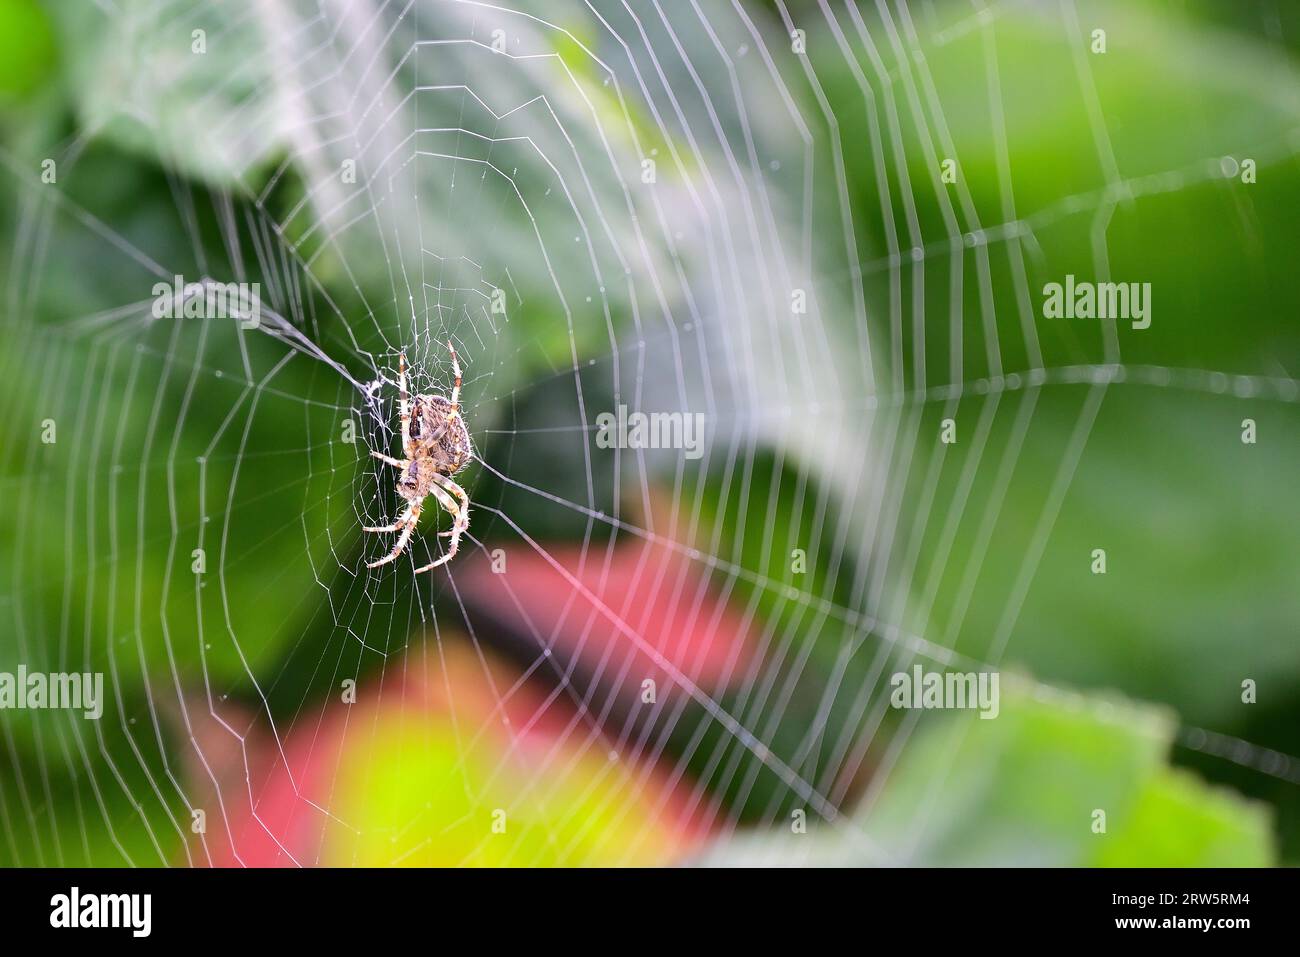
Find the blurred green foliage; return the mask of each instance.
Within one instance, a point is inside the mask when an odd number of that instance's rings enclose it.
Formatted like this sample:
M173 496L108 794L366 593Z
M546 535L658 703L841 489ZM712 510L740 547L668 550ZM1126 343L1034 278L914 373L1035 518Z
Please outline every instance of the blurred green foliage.
M264 187L294 133L265 93L268 63L258 31L213 7L209 36L225 35L198 72L175 70L174 52L190 45L190 23L122 18L106 33L90 4L0 3L0 117L7 157L27 165L72 135L87 139L41 242L31 243L29 196L0 196L5 286L32 272L43 277L0 351L0 447L15 506L1 511L0 582L25 581L22 635L0 638L0 665L107 670L120 711L83 739L60 715L6 715L3 745L16 772L0 781L10 861L157 862L183 855L177 684L207 679L203 693L268 700L277 721L289 720L336 675L377 669L410 639L412 584L355 585L358 448L337 439L356 401L328 371L266 337L172 323L137 337L60 333L58 322L147 295L79 209L186 275L232 271L218 200ZM832 537L844 493L814 463L770 447L685 485L716 555L744 574L713 571L713 584L753 617L766 650L762 680L722 691L719 700L791 767L859 799L903 720L870 696L915 653L871 618L836 613L866 605L858 583L906 595L905 607L870 610L974 661L1003 660L1048 683L1121 693L1170 709L1106 715L1026 698L1006 703L1002 721L959 720L916 733L873 802L865 833L879 846L916 863L1271 863L1271 814L1166 767L1176 720L1295 754L1300 713L1295 546L1296 405L1234 397L1230 379L1222 396L1157 386L1111 385L1059 511L1049 492L1088 399L1087 385L1011 390L899 411L901 434L936 435L941 417L958 414L961 439L952 450L922 442L908 460L897 441L867 453L885 459L907 568L870 554L880 526L855 541ZM923 291L924 349L879 323L877 383L855 383L865 396L910 384L923 363L931 384L999 375L1037 362L1053 367L1108 360L1101 327L1038 322L1038 289L1065 274L1152 282L1157 292L1152 329L1115 331L1124 362L1294 376L1300 291L1292 261L1300 188L1293 138L1300 107L1293 53L1262 40L1254 20L1213 5L1104 3L1080 11L1079 35L1062 30L1059 10L1026 9L951 39L920 38L940 117L873 19L865 24L891 69L863 90L828 30L811 32L809 60L840 128L860 261L879 264L912 214L928 251L920 266L867 272L869 314L912 324ZM607 319L578 304L572 327L557 310L521 311L483 362L476 425L520 429L576 416L569 358L602 354ZM286 227L338 311L312 310L318 338L354 366L404 315L382 257L344 257L305 214ZM532 483L587 501L580 439L484 438L485 454L521 486L481 478L475 500L530 519L529 531L554 539L605 535L597 522L520 490ZM741 822L780 821L801 804L783 781L690 703L667 740L665 762L683 757ZM1300 804L1293 784L1180 749L1176 760L1275 805L1286 862L1300 855ZM556 47L605 115L623 111L574 41ZM292 166L265 199L277 222L311 193L310 177ZM1047 210L1026 233L948 249L949 236L1004 223ZM872 160L872 118L896 130L904 167ZM249 122L257 150L224 152L205 133ZM844 212L826 188L815 212L818 241L830 244ZM633 104L629 117L644 148L669 147L648 111ZM1222 174L1221 156L1258 158L1259 182L1248 187ZM1001 627L1028 560L1036 569L1009 634ZM593 508L607 509L615 494L609 470L593 469ZM1108 30L1106 56L1078 58L1094 22ZM30 424L50 415L60 423L60 443L41 447ZM514 274L529 299L549 281L538 266ZM222 588L191 573L195 547L203 547ZM938 184L936 160L958 156L959 187ZM148 131L120 109L135 98L161 125ZM1237 437L1243 415L1259 421L1260 444L1246 448ZM1109 808L1104 839L1086 829L1093 807ZM1259 680L1260 705L1241 703L1241 679ZM1089 573L1092 548L1108 549L1108 575ZM788 557L805 548L810 570L794 577ZM374 329L340 322L376 307ZM819 148L819 179L833 182L830 158ZM908 830L922 804L933 831ZM849 302L852 274L828 277ZM475 533L505 536L486 512ZM951 316L961 316L961 345L951 350ZM111 787L84 789L87 766ZM171 817L138 803L151 792ZM815 117L808 85L794 91ZM178 82L135 83L145 73Z
M1172 714L1113 699L1035 692L1029 684L1006 675L997 720L983 720L974 713L924 717L879 791L871 793L850 822L810 828L807 833L741 838L703 858L709 864L775 863L783 860L828 865L891 864L909 866L1268 866L1275 858L1267 807L1205 785L1190 773L1166 765L1175 724Z
M48 79L55 65L55 41L47 20L34 0L0 0L0 101L14 102L29 95Z

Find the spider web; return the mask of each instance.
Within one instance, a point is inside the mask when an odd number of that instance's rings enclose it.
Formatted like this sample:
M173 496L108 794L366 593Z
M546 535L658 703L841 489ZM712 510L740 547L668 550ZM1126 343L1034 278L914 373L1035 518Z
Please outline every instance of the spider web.
M1250 153L1262 167L1295 160L1295 142L1243 124L1140 155L1106 114L1082 12L1073 5L628 3L322 2L103 2L87 21L138 64L87 95L49 185L20 150L3 154L14 188L4 364L12 432L5 453L12 558L4 588L5 666L106 673L105 717L26 714L0 720L11 776L0 792L6 858L17 864L625 863L691 859L739 832L784 829L793 812L875 849L861 827L924 719L889 707L890 676L914 666L972 671L1034 666L1033 635L1073 648L1035 688L1107 686L1058 596L1085 588L1088 549L1070 532L1092 521L1129 418L1155 406L1156 430L1190 420L1217 422L1227 444L1245 415L1282 434L1300 397L1289 371L1240 353L1205 356L1178 341L1171 304L1146 341L1117 321L1046 328L1037 293L1066 260L1101 281L1129 279L1138 224L1151 205L1208 192L1263 236L1223 157ZM417 579L411 572L443 554L449 520L431 501L404 555L375 570L394 537L360 532L396 518L395 472L369 453L397 454L396 356L406 354L413 393L450 394L449 340L465 369L461 404L477 458L457 479L472 497L471 525L453 562ZM1022 93L1003 86L1004 38L1022 18L1076 50L1042 79L1084 118L1064 135L1090 161L1027 198L1011 190L1026 121ZM1182 714L1180 744L1295 795L1297 759L1226 732L1225 703ZM1245 662L1225 648L1180 673L1149 673L1141 647L1125 692L1179 707L1196 687L1267 673L1287 652L1274 642ZM154 318L153 285L185 281L261 283L261 323ZM703 416L701 449L601 448L598 416L619 408ZM927 57L954 44L970 50L985 109L959 115ZM1264 584L1239 626L1293 634L1295 609ZM1132 615L1157 662L1186 619L1158 606ZM1236 474L1257 495L1295 459L1266 442ZM1130 457L1147 485L1176 484L1180 464L1155 453ZM967 185L965 157L985 146L994 159L983 198ZM1299 85L1281 69L1277 111L1294 121ZM146 183L121 172L142 153L164 170ZM116 174L124 192L107 199L92 186ZM51 448L31 424L48 419L60 430ZM1234 505L1206 500L1200 506L1231 523ZM78 274L81 260L110 264L105 277ZM190 55L193 29L203 29L207 52Z

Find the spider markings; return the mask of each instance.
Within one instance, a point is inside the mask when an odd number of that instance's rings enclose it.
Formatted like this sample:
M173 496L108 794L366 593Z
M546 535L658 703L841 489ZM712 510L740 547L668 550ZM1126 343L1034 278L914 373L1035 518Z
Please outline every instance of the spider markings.
M458 409L462 375L454 346L448 341L456 382L450 399L437 395L418 394L412 399L408 397L405 353L399 353L399 405L404 459L397 459L372 449L371 456L402 470L396 485L397 493L409 503L391 526L363 527L363 531L378 533L401 531L393 550L384 558L366 565L371 569L395 560L405 550L421 513L425 498L431 494L454 519L452 529L438 535L451 537L447 553L426 566L416 569L416 574L428 571L450 561L457 552L461 535L468 527L469 496L451 477L465 466L473 455L470 436Z

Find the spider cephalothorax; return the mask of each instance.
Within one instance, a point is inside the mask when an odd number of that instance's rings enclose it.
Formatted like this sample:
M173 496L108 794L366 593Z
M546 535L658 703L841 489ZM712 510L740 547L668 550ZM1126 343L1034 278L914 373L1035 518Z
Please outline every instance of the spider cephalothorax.
M373 456L401 470L396 492L409 504L392 525L362 528L368 532L401 532L393 550L385 557L367 565L372 568L394 561L404 550L416 526L425 498L432 494L454 520L451 530L438 534L451 537L447 552L441 558L415 571L424 572L450 561L457 552L461 535L468 527L469 496L451 477L465 466L472 456L472 445L468 431L460 414L459 399L462 376L454 346L449 342L455 380L451 397L421 394L408 398L405 354L399 354L399 406L404 459L397 459L372 449Z

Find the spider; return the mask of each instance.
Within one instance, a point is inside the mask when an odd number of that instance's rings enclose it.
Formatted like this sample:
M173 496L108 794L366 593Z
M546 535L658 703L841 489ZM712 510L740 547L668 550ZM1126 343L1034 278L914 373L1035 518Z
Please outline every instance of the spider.
M425 498L431 494L454 519L452 528L438 535L451 537L448 550L442 557L415 571L417 575L450 561L457 552L461 535L468 527L469 496L451 477L463 468L472 456L471 439L458 409L462 375L454 346L448 341L456 383L450 397L420 394L408 399L405 353L399 353L399 378L401 433L404 456L401 460L372 449L371 455L402 471L396 485L397 493L409 504L390 526L362 527L365 532L380 533L401 531L394 548L386 557L367 564L370 569L397 559L406 548L420 515Z

